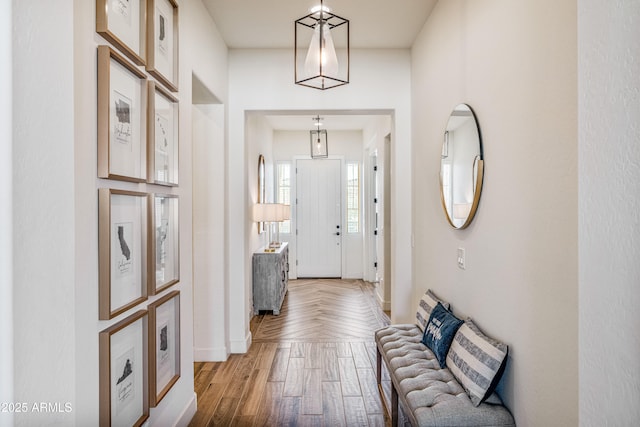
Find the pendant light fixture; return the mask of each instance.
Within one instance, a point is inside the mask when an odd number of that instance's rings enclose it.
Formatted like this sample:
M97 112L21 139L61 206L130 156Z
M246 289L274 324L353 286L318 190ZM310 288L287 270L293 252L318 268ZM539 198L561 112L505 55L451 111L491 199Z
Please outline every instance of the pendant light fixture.
M328 158L328 137L326 129L320 129L322 119L318 116L311 119L315 122L316 129L310 131L310 150L312 158Z
M301 85L323 90L343 85L349 83L349 21L332 13L328 7L324 6L323 0L320 0L320 5L312 8L311 13L295 21L295 83Z

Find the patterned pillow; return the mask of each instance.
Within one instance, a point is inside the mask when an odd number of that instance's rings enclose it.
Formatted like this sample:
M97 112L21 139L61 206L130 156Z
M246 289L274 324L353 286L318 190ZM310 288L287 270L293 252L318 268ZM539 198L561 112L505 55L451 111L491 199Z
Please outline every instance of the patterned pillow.
M424 332L425 327L428 320L434 307L436 306L438 302L442 303L445 309L449 310L450 304L439 299L429 288L423 296L418 306L416 315L417 323L418 327Z
M464 322L457 318L440 303L438 302L436 306L431 312L430 316L423 335L422 342L433 352L442 368L446 367L446 358L452 341L458 329Z
M505 368L508 351L508 346L483 334L469 317L458 330L450 347L446 360L447 367L465 389L473 404L477 406L492 394Z

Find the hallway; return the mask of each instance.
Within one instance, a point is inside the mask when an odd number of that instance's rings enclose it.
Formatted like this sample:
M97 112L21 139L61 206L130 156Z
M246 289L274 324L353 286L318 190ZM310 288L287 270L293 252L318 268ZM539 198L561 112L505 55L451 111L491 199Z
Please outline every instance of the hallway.
M232 354L226 362L195 363L195 390L198 396L198 410L190 425L194 427L220 425L265 426L384 426L390 423L379 394L375 376L375 346L372 332L390 321L376 303L372 284L357 280L294 280L289 283L289 289L280 315L261 314L254 317L251 324L253 343L247 354Z

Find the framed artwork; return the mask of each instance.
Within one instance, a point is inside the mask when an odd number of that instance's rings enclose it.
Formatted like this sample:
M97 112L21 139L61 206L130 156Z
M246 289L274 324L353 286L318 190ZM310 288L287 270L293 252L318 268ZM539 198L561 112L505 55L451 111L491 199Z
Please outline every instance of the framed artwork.
M145 182L147 177L146 146L146 121L147 117L145 113L147 92L146 75L114 50L107 46L98 46L98 177L136 182Z
M150 207L149 212L150 223L148 252L151 258L148 264L148 295L154 295L179 282L179 200L177 195L155 194L149 198Z
M148 182L162 185L173 186L178 186L178 141L179 137L178 128L178 117L179 103L177 99L161 86L150 80L148 86L147 134L148 144L147 150L148 156Z
M115 46L132 61L138 65L145 65L146 49L147 0L96 0L96 32Z
M148 72L168 88L171 92L178 92L178 3L174 0L147 0L147 61L146 68Z
M140 310L130 316L99 333L99 395L100 407L99 411L100 419L99 423L100 427L113 426L141 426L149 416L148 376L148 311Z
M122 313L147 299L147 223L148 195L143 193L102 188L98 192L99 200L99 320L108 320Z
M180 291L172 291L149 306L149 319L151 327L151 332L149 342L149 386L150 404L153 408L158 404L180 377Z

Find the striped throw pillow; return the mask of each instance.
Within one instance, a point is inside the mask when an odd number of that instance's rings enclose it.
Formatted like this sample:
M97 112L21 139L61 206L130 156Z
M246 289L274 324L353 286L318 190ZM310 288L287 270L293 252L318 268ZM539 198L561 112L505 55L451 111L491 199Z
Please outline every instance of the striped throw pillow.
M469 317L458 330L449 349L446 360L446 365L467 392L474 406L478 406L493 392L505 368L508 351L508 346L484 335Z
M418 327L424 332L424 330L431 314L431 312L438 302L439 302L443 305L445 309L450 310L450 305L440 299L429 289L425 293L419 303L417 310L416 316L417 322Z

